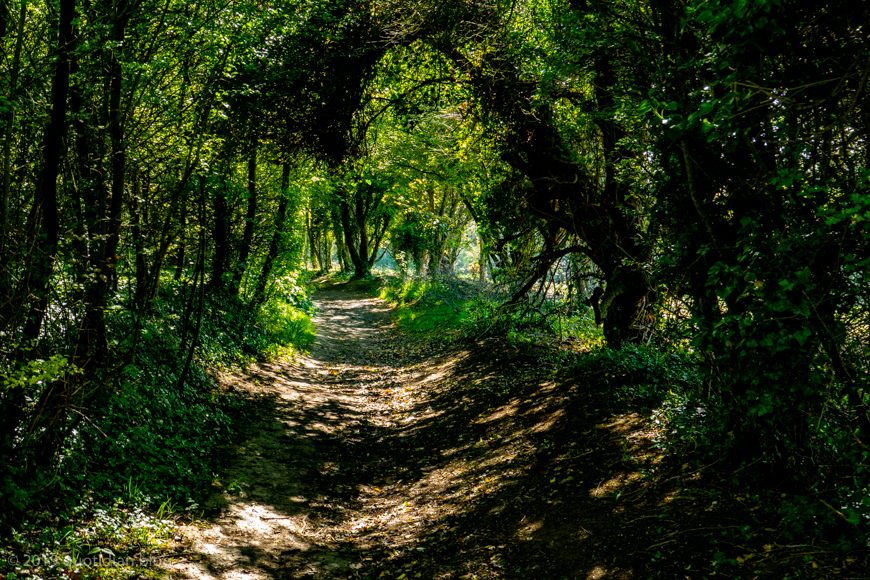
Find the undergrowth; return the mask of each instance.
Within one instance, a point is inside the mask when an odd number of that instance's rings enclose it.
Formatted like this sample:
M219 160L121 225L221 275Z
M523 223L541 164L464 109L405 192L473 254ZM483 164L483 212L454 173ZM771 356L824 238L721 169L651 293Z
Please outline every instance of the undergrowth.
M505 298L493 289L462 280L387 277L379 296L397 306L396 322L406 330L439 342L467 341L496 336L506 345L527 344L541 346L555 371L581 377L600 387L608 407L620 413L633 408L647 417L651 430L657 433L656 445L667 458L664 467L708 473L709 468L719 466L714 479L763 501L788 538L797 541L811 536L829 539L832 546L846 551L870 543L870 468L866 467L870 453L843 436L835 413L812 421L812 448L795 450L795 458L779 457L772 451L742 461L729 447L729 442L715 435L722 430L721 419L729 414L722 399L709 389L700 371L700 358L689 349L669 343L646 345L627 345L618 350L606 349L600 327L594 321L591 309L573 308L553 301L504 307ZM798 453L806 455L802 469L788 468L787 463L797 461Z
M142 495L138 487L131 482L111 502L99 503L91 498L60 516L48 511L33 512L18 527L11 530L6 545L0 545L0 568L7 580L24 578L38 580L93 577L108 580L128 578L137 572L150 575L164 558L164 554L175 534L177 522L182 518L190 518L190 514L182 512L168 500L153 508L149 497Z
M256 361L272 359L298 351L314 338L313 307L306 290L291 282L278 287L275 296L256 309L235 297L213 296L205 300L199 338L186 379L180 380L193 333L189 333L184 350L180 340L186 293L182 285L167 283L139 322L132 319L126 309L109 309L107 321L119 352L132 352L135 329L140 330L132 363L124 365L117 375L87 376L83 389L103 387L85 408L77 409L80 419L70 429L56 463L37 470L25 447L15 458L4 457L0 483L0 534L8 537L5 563L0 563L0 574L11 580L23 574L35 578L54 578L80 572L102 577L148 564L147 554L160 548L174 527L164 517L169 513L193 515L210 487L221 452L247 423L252 404L219 388L215 377L221 372L239 370ZM140 564L126 566L127 558Z
M456 305L444 298L440 283L429 279L390 277L385 278L379 294L381 298L399 307L396 316L396 322L406 331L414 333L429 333L437 331L453 331L469 318L472 305L467 301L461 301ZM450 336L441 337L448 340Z
M575 349L584 351L602 346L604 342L602 331L595 323L591 307L570 308L551 301L505 306L506 296L498 289L487 283L474 282L455 277L418 278L387 276L378 296L397 306L396 322L408 332L429 334L433 338L443 342L473 340L497 335L512 343L538 343L549 345L555 342L573 345Z

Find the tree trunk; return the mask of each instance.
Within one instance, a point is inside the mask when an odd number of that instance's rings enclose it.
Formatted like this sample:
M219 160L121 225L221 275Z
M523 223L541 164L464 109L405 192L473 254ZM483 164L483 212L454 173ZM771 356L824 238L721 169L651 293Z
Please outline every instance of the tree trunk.
M333 227L333 231L336 247L336 251L342 271L346 273L354 270L346 248L344 240L343 231L339 214L333 210L331 213Z
M11 146L13 134L14 114L17 97L18 85L18 79L20 72L20 59L24 34L24 27L26 19L27 0L20 0L20 6L16 34L16 41L10 73L9 90L8 88L10 109L7 113L4 131L3 160L2 204L0 208L0 253L5 247L6 237L8 233L9 215L8 217L11 182ZM4 20L2 35L5 38L8 25L5 21L6 13L8 6L4 2L3 11Z
M194 300L198 290L204 285L204 277L205 257L203 245L205 240L202 236L202 232L205 228L205 219L204 215L205 199L205 185L206 179L204 175L200 175L199 180L200 202L200 223L202 224L200 240L197 253L197 259L192 276L190 294L184 306L181 322L181 328L180 349L182 352L185 348L188 333L190 329L190 322L193 311ZM182 298L184 298L184 292L182 292Z
M354 242L353 230L351 225L350 206L345 196L340 201L340 213L345 245L350 255L351 260L354 267L354 278L358 279L367 277L368 273L368 264L365 254L361 256Z
M106 239L102 254L97 256L97 280L89 287L86 309L76 348L76 362L83 368L101 367L107 363L109 355L104 316L108 298L116 280L117 253L120 237L121 217L126 179L126 164L127 156L121 105L123 74L121 59L123 48L118 48L112 55L110 70L109 113L109 131L111 146L111 198L108 204ZM131 15L129 3L121 2L116 8L112 30L112 39L116 47L123 47L127 24Z
M421 257L420 262L418 266L418 275L425 278L427 276L430 258L428 249L425 249Z
M370 271L370 265L368 260L369 252L369 245L368 234L366 226L367 218L367 212L362 195L358 192L356 196L355 210L356 226L356 233L359 240L358 252L360 261L362 264L362 271L358 267L354 275L359 278L366 277Z
M70 57L74 40L73 25L76 10L74 0L61 0L58 33L58 53L52 89L52 107L49 126L46 130L44 151L45 163L39 180L36 203L41 204L42 213L43 251L39 258L36 281L40 284L42 292L37 294L38 298L24 329L25 336L34 339L38 336L48 303L48 297L59 228L59 216L57 198L57 182L60 166L65 149L65 140L67 132L66 114L68 103L71 62ZM62 426L74 388L61 378L47 385L39 399L30 429L38 438L35 444L37 463L46 464L53 456L60 442ZM80 364L75 355L72 363Z
M52 83L50 120L45 129L43 140L43 165L38 181L34 203L37 216L41 214L41 246L34 259L31 280L36 301L32 304L23 329L24 338L35 341L39 336L49 302L50 284L59 236L59 214L57 196L57 182L65 146L65 140L67 129L66 116L70 77L70 55L74 38L72 23L75 17L75 0L60 0L60 9L58 27L57 59Z
M201 230L197 262L193 278L193 287L191 291L191 306L194 293L198 282L198 303L196 324L183 369L179 377L178 388L182 390L191 366L193 356L199 340L204 307L205 287L205 258L206 250L205 227ZM205 177L200 175L200 223L205 225ZM181 348L183 349L186 338L186 332L181 341Z
M319 218L314 218L309 208L307 219L307 237L309 249L310 266L318 272L324 271L321 243L322 230Z
M247 181L248 199L242 242L240 248L238 261L232 279L232 293L238 295L240 291L241 284L247 269L252 247L253 237L255 226L257 203L257 183L256 179L258 139L254 137L252 148L248 162L248 177Z
M187 203L181 203L181 215L179 221L181 232L181 237L178 243L178 246L176 254L176 263L173 278L175 281L179 281L185 269L186 249L186 240L185 236L187 228Z
M212 270L209 285L213 290L222 290L224 286L224 277L228 259L229 247L229 222L228 215L229 211L226 196L226 187L223 183L214 194L213 201L214 220L215 224L213 235L214 239L214 251L212 259Z
M129 211L131 219L131 235L133 239L133 245L135 253L135 291L133 302L135 311L141 311L148 285L148 277L147 266L144 253L143 237L140 223L141 219L140 210L140 183L137 174L134 174L134 191L129 206Z
M281 239L283 235L285 217L288 203L288 195L290 171L290 167L289 163L285 163L282 168L281 187L281 197L275 221L273 236L263 266L254 296L254 302L261 305L266 299L266 288L273 266L274 262L278 255Z
M478 283L484 283L487 279L488 254L485 247L483 237L478 234L479 242L479 262Z
M324 223L321 234L322 238L320 246L321 266L321 270L327 274L331 269L331 255L332 241L330 237L330 231L326 223Z
M380 227L375 226L375 235L372 246L372 250L368 259L369 269L373 268L379 257L378 255L381 243L389 227L391 220L390 215L386 214L381 218L382 220Z

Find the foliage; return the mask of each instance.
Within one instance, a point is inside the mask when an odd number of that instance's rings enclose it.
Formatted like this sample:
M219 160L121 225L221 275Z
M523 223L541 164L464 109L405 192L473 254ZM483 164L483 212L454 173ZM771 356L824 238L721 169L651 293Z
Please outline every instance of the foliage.
M656 86L641 108L648 113L662 172L654 184L658 202L654 218L665 235L657 273L671 297L683 299L690 309L683 331L700 357L708 396L702 403L707 416L699 451L709 457L724 457L744 469L739 477L806 493L826 490L827 502L857 524L868 512L851 494L867 486L865 473L855 463L866 448L868 409L864 387L868 361L866 349L868 265L870 234L862 217L867 193L866 147L849 136L863 122L856 116L866 99L853 64L866 60L866 47L853 41L858 14L844 5L800 7L790 2L700 3L685 8L685 34L680 42L661 43L656 54L679 63L675 71L659 71ZM852 492L831 484L841 478L852 479ZM817 502L826 520L837 519L836 512Z
M106 376L89 377L91 381L112 380L112 386L80 410L83 419L64 442L59 458L50 470L22 480L21 458L4 458L3 509L5 523L13 523L23 510L53 498L55 505L75 506L82 499L81 490L88 490L92 500L107 501L128 481L135 481L140 494L158 501L168 498L184 507L200 501L211 480L219 449L230 442L247 419L250 404L217 390L211 373L237 369L256 360L294 353L313 339L312 306L305 289L286 279L280 286L284 290L256 310L234 297L212 297L206 304L207 315L203 317L200 346L188 380L179 383L186 353L179 348L180 326L185 300L184 285L166 284L144 320L134 321L121 309L108 319L114 335L128 335L132 329L140 333L135 363L126 365L118 377Z
M379 295L398 307L397 322L411 332L429 333L443 341L477 340L494 336L506 338L509 342L551 344L556 340L575 345L582 351L603 346L602 330L595 324L588 308L573 309L570 303L551 301L511 308L504 306L504 295L496 286L449 276L422 278L411 277L405 278L393 276L386 278Z
M154 564L155 555L166 548L176 531L176 519L182 515L190 516L169 501L163 502L153 514L150 508L152 502L133 481L129 480L111 502L102 507L95 507L90 499L60 516L48 512L34 513L31 519L22 522L0 550L0 569L7 578L27 577L53 579L85 574L96 574L104 578L122 578L134 573L146 573Z
M19 515L36 491L60 488L77 460L82 477L126 471L121 462L138 458L155 468L142 485L181 496L204 480L204 449L228 436L229 414L215 410L207 373L288 352L310 340L310 304L297 283L307 255L315 271L339 268L365 280L388 250L401 270L384 290L408 328L427 332L451 326L454 338L497 336L593 352L586 364L643 386L623 396L651 402L679 383L667 365L696 363L703 389L663 398L668 412L699 456L720 456L743 477L795 492L827 494L825 517L862 525L870 508L857 499L870 484L862 456L870 447L870 346L870 194L866 14L861 5L843 0L814 3L779 0L606 1L340 0L187 5L176 0L86 4L60 0L50 11L24 1L17 12L4 4L0 67L0 193L0 458L4 462L3 503ZM456 277L459 255L474 249L477 283ZM102 428L119 431L123 452L100 438ZM125 425L120 417L148 408L156 416ZM164 446L179 466L155 465ZM662 355L632 345L660 344ZM794 514L816 512L797 501Z
M696 362L693 356L678 352L663 352L659 349L641 345L631 345L618 351L602 348L590 351L574 359L569 368L582 375L593 376L610 391L615 400L650 408L661 407L664 402L666 408L672 408L675 400L684 402L698 393L700 385ZM682 407L681 413L687 411Z
M469 315L466 304L461 304L458 309L441 299L435 287L438 283L434 281L417 278L402 278L393 276L386 279L379 293L380 297L400 307L396 317L397 323L408 331L416 333L435 333L445 339L445 332L460 324Z

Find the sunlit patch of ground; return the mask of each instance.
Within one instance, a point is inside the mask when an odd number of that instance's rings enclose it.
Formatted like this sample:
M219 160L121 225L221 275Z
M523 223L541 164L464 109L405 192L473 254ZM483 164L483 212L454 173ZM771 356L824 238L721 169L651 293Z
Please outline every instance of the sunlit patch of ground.
M318 293L318 338L307 359L261 368L233 385L262 400L260 420L226 472L219 475L217 491L208 506L214 522L205 527L185 529L179 561L166 569L171 576L200 580L289 579L561 579L746 578L783 578L782 570L843 570L842 578L859 578L863 559L835 560L814 569L802 561L801 551L782 539L751 497L734 497L715 486L702 488L699 474L665 467L648 413L609 409L613 397L592 378L559 373L540 358L493 341L452 351L403 336L391 324L385 303L334 287Z

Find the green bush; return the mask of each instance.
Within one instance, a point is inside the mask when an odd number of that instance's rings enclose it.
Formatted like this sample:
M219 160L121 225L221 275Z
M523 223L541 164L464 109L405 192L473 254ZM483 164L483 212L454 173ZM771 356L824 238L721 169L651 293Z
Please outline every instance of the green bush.
M690 397L698 392L700 383L696 370L697 366L696 362L690 354L675 352L664 352L656 348L643 345L625 345L619 351L603 347L578 356L570 367L576 372L595 376L606 385L616 400L651 408L665 404L674 405L679 401L684 405Z
M510 342L523 343L541 342L549 344L555 339L578 342L585 349L601 347L605 341L600 326L595 323L592 310L584 305L578 308L567 302L549 300L505 306L507 295L498 288L486 283L482 284L450 276L424 278L387 276L378 296L398 306L396 318L399 325L411 332L434 332L443 340L474 339L489 336L501 336Z
M237 370L257 360L270 359L302 348L313 339L312 306L306 290L291 281L284 281L260 308L226 296L206 296L199 336L189 372L183 383L179 383L193 335L190 331L183 349L180 340L186 293L182 284L167 282L140 321L133 320L128 309L110 308L106 314L111 338L119 352L131 352L135 341L135 358L119 372L107 368L82 377L82 390L98 392L71 418L56 462L37 470L32 450L19 442L14 457L0 457L4 469L0 482L0 522L11 524L32 507L53 503L56 508L71 509L87 498L108 503L129 481L135 481L142 494L156 504L168 498L184 506L199 502L214 476L213 468L221 447L231 442L250 413L250 403L218 389L211 375L215 370ZM37 361L6 375L37 390L53 377L71 373L69 366L57 356L45 361Z

